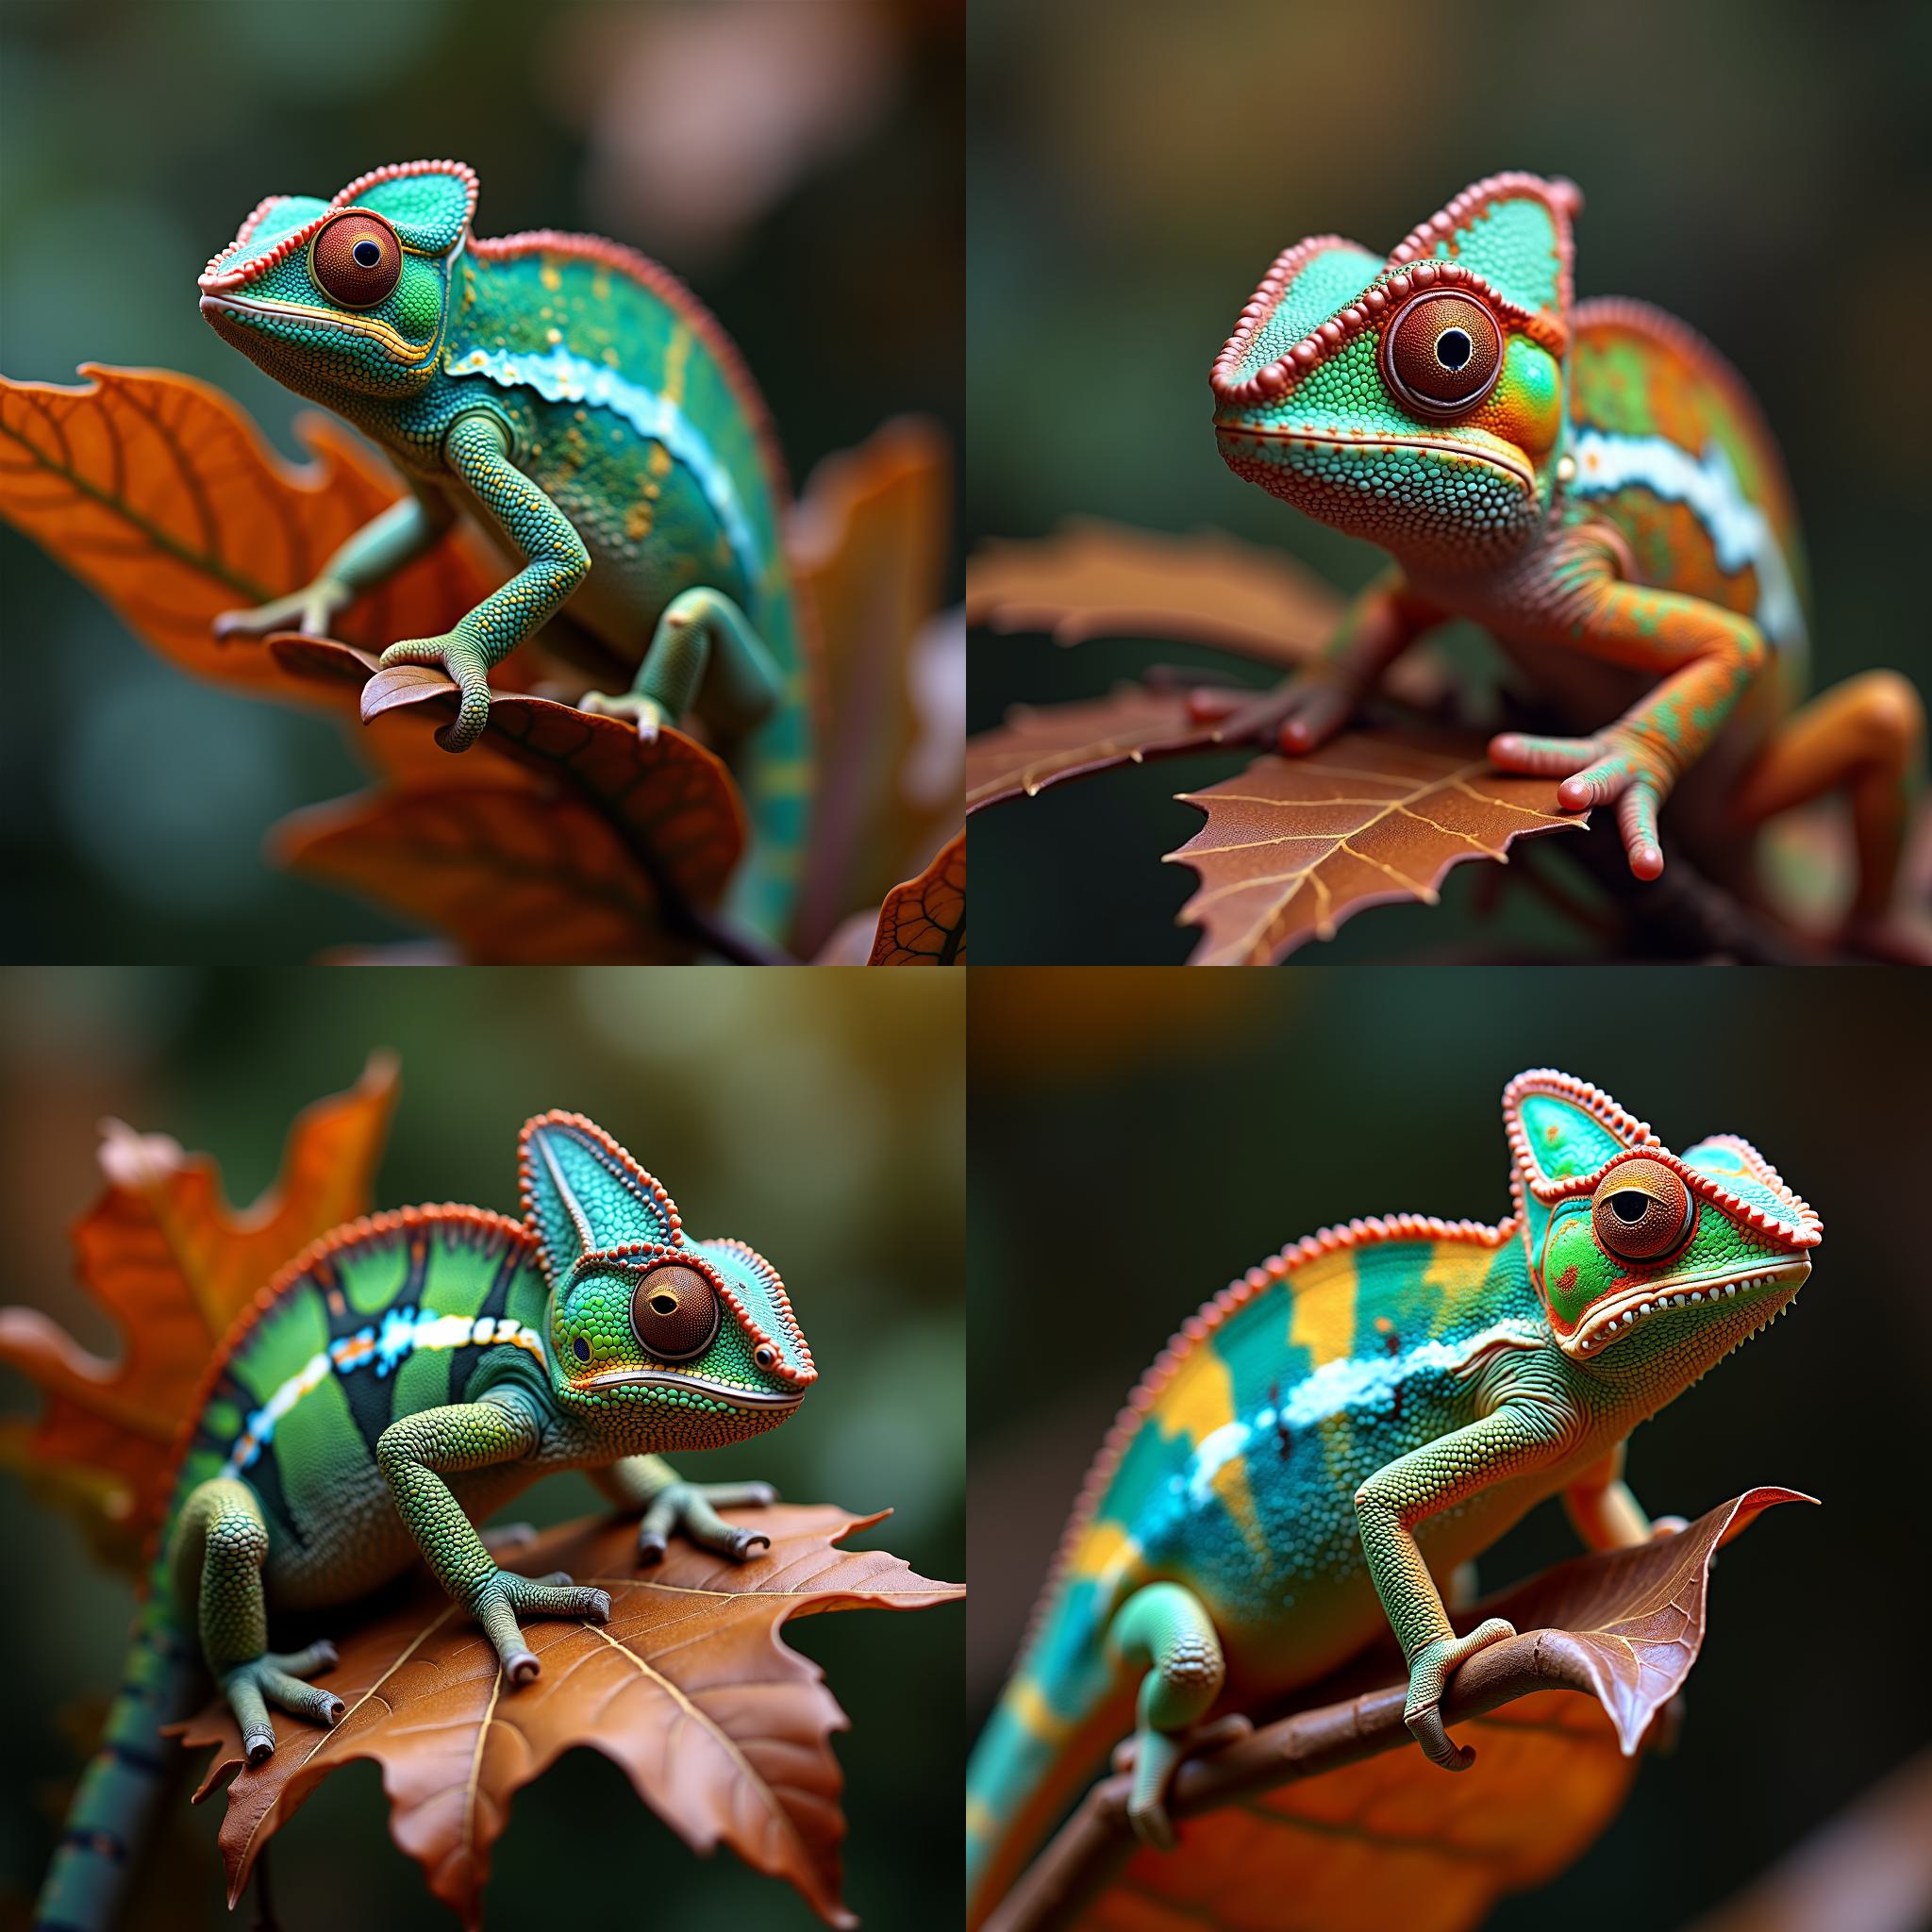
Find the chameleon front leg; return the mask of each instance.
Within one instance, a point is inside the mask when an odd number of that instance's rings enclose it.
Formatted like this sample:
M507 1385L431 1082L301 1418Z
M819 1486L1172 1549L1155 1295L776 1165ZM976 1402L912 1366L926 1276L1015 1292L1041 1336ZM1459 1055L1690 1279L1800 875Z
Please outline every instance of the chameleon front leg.
M449 528L455 513L438 493L412 491L350 537L325 561L317 576L304 588L256 608L223 612L213 622L215 638L258 637L291 629L311 636L326 636L336 616L364 592L378 586L434 545Z
M403 1517L434 1574L453 1599L482 1624L513 1685L531 1681L541 1671L522 1636L517 1614L587 1617L601 1623L610 1616L610 1597L600 1589L575 1587L560 1573L536 1582L500 1569L444 1480L443 1474L513 1461L536 1451L541 1435L536 1418L515 1398L502 1395L417 1412L391 1422L377 1440L377 1461Z
M292 1655L268 1652L265 1600L259 1571L268 1550L268 1536L258 1500L245 1482L213 1478L198 1486L186 1500L174 1532L169 1553L181 1602L196 1604L198 1632L205 1661L225 1695L242 1732L244 1753L251 1766L266 1761L276 1746L268 1705L333 1727L344 1713L341 1699L303 1680L310 1673L325 1670L339 1661L335 1646L323 1641Z
M1657 813L1681 774L1704 753L1741 697L1766 669L1770 654L1762 633L1746 618L1698 598L1628 583L1613 576L1607 562L1598 574L1570 580L1565 591L1578 608L1557 641L1619 664L1670 674L1655 691L1610 727L1588 739L1569 739L1511 733L1496 735L1488 745L1491 760L1506 770L1562 777L1557 797L1563 809L1574 811L1613 802L1631 873L1644 881L1659 876L1664 863L1657 834Z
M451 473L463 482L504 535L527 559L523 569L441 636L396 641L382 653L380 664L429 663L440 667L457 683L461 697L458 718L437 733L437 742L450 752L462 752L475 742L487 723L491 701L487 674L532 632L550 619L583 581L590 569L589 554L570 521L543 491L510 461L510 433L491 411L475 409L458 418L445 434L442 452Z
M770 1544L770 1537L724 1523L717 1509L767 1506L777 1501L777 1491L766 1483L699 1484L685 1482L660 1457L646 1455L622 1458L614 1464L589 1472L597 1487L622 1507L642 1510L639 1535L639 1562L648 1565L663 1559L671 1535L681 1531L700 1546L741 1562Z
M1231 710L1215 737L1230 744L1252 739L1285 754L1307 753L1330 740L1345 726L1389 668L1416 639L1440 621L1443 612L1407 591L1400 573L1388 573L1353 599L1323 654L1266 694ZM1227 705L1224 692L1200 692L1193 703L1197 715L1208 718Z
M783 692L783 675L766 645L741 608L715 589L697 587L678 594L660 616L629 692L620 694L586 693L579 708L603 715L634 718L640 737L648 742L664 724L677 724L692 708L727 740L750 730L773 711Z
M1596 1551L1641 1546L1657 1536L1674 1534L1685 1527L1685 1519L1672 1515L1652 1521L1624 1478L1626 1445L1620 1441L1602 1460L1581 1473L1563 1491L1564 1508L1585 1547Z
M1164 1802L1172 1779L1189 1748L1186 1735L1213 1705L1224 1679L1224 1657L1209 1614L1198 1596L1180 1584L1164 1581L1147 1585L1128 1598L1108 1624L1108 1642L1112 1653L1126 1663L1146 1667L1137 1696L1134 1770L1128 1807L1129 1823L1141 1840L1169 1850L1175 1840Z
M1355 1500L1360 1536L1372 1578L1410 1670L1405 1717L1407 1726L1431 1760L1451 1771L1468 1769L1475 1754L1450 1741L1440 1712L1440 1700L1450 1674L1473 1654L1516 1634L1508 1621L1491 1618L1465 1636L1457 1637L1413 1533L1415 1524L1478 1491L1546 1465L1561 1452L1564 1426L1544 1403L1527 1398L1507 1400L1490 1414L1387 1464L1357 1490Z

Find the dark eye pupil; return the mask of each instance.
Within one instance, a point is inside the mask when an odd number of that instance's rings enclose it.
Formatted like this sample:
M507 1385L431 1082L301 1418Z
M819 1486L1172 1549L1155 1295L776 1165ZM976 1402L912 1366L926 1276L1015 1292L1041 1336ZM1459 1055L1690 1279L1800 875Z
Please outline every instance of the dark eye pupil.
M653 1311L662 1316L667 1316L676 1313L679 1306L675 1297L670 1294L660 1292L650 1297L649 1306Z
M1457 326L1443 330L1437 340L1435 349L1438 359L1446 367L1453 370L1459 370L1468 362L1473 352L1473 341L1467 332Z
M586 1362L590 1359L591 1351L588 1341L581 1335L574 1339L573 1351L579 1361Z
M1627 1223L1633 1223L1643 1218L1651 1204L1648 1197L1636 1191L1624 1191L1612 1195L1609 1205L1619 1219Z
M352 251L354 261L365 268L373 268L379 262L381 252L378 244L370 239L356 243Z

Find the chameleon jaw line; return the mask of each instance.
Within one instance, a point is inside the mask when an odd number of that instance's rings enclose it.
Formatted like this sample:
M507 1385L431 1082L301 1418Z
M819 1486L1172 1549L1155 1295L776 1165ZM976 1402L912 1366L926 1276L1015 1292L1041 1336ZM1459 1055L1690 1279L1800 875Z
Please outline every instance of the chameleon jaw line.
M1537 481L1524 461L1504 449L1489 450L1449 438L1422 435L1337 435L1306 428L1270 428L1217 425L1218 433L1224 437L1338 449L1355 449L1377 454L1399 449L1412 449L1432 454L1457 457L1484 464L1534 494Z
M1789 1301L1810 1274L1810 1262L1802 1260L1776 1263L1755 1271L1690 1279L1660 1294L1652 1287L1634 1288L1598 1312L1587 1326L1573 1337L1557 1339L1564 1353L1574 1358L1603 1352L1615 1341L1652 1315L1690 1306L1718 1303L1742 1294L1749 1298L1766 1289L1790 1286Z
M412 362L420 360L434 344L435 337L420 344L408 343L384 324L368 322L295 305L203 293L199 299L199 308L206 316L225 311L239 316L280 317L309 326L374 341L394 358Z
M578 1391L634 1386L677 1389L723 1400L746 1409L791 1408L802 1402L805 1391L760 1391L701 1377L648 1371L613 1370L576 1382L572 1386Z

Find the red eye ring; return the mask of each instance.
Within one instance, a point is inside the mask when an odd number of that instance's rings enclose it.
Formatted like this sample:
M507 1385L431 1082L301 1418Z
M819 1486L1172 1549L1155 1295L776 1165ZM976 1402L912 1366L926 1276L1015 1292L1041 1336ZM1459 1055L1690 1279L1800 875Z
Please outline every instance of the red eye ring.
M402 272L403 247L398 234L386 219L366 208L351 208L341 210L319 228L309 244L308 266L312 280L332 302L348 308L368 308L383 301L394 289Z
M639 1281L632 1297L632 1327L643 1348L662 1360L687 1361L704 1353L717 1334L721 1321L720 1301L710 1282L697 1269L673 1261L655 1267Z
M1380 335L1379 359L1385 381L1406 407L1424 417L1446 419L1463 415L1490 395L1501 375L1504 335L1490 308L1466 289L1431 289L1413 295L1392 317Z

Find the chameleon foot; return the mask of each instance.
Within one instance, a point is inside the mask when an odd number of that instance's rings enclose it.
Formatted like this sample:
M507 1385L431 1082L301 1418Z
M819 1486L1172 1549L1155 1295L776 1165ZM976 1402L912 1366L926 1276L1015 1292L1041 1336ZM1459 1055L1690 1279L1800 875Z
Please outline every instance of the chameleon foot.
M268 1705L333 1728L344 1713L341 1698L303 1681L308 1674L324 1671L338 1663L338 1654L333 1644L323 1641L294 1654L268 1653L220 1674L220 1684L242 1734L243 1750L250 1766L259 1765L272 1756L276 1745Z
M1474 1749L1457 1746L1449 1739L1441 1715L1440 1702L1445 1683L1456 1669L1476 1652L1516 1635L1514 1626L1505 1619L1490 1619L1464 1637L1439 1638L1424 1645L1412 1659L1409 1687L1405 1707L1405 1724L1432 1761L1450 1771L1465 1771L1474 1760Z
M1194 692L1190 708L1200 722L1208 722L1224 713L1215 736L1218 741L1233 744L1250 741L1287 755L1305 754L1321 747L1343 728L1359 705L1363 693L1354 681L1333 671L1314 665L1257 699L1230 707L1226 691L1210 689Z
M1487 749L1491 761L1505 770L1561 778L1557 802L1565 811L1580 811L1601 804L1616 803L1618 826L1632 874L1645 881L1657 879L1665 867L1657 831L1657 812L1672 789L1674 774L1656 752L1630 733L1612 728L1589 739L1567 739L1507 733L1492 738Z
M280 631L296 631L306 636L327 637L334 618L353 601L353 592L344 585L325 577L281 598L253 608L224 611L213 620L212 632L218 641L239 638L259 639Z
M654 699L633 691L613 695L591 691L584 694L578 702L578 708L598 715L633 721L640 741L649 743L657 739L662 727L675 724L676 721L667 709Z
M701 1484L675 1481L653 1496L641 1519L638 1542L640 1564L651 1565L664 1558L671 1535L681 1532L694 1543L737 1561L746 1560L758 1550L770 1548L770 1537L727 1524L717 1512L719 1507L762 1507L777 1501L777 1491L766 1483Z
M470 1608L497 1650L504 1671L514 1686L527 1683L539 1676L541 1667L525 1643L518 1621L519 1615L587 1618L597 1623L608 1623L612 1606L608 1592L596 1588L574 1586L567 1573L556 1573L536 1581L500 1569L485 1584Z
M1128 1821L1138 1839L1159 1849L1171 1850L1176 1840L1166 1807L1166 1796L1177 1769L1188 1757L1208 1752L1252 1733L1252 1721L1243 1715L1231 1714L1175 1734L1143 1730L1124 1740L1113 1753L1113 1769L1135 1774L1128 1801Z
M482 733L489 717L491 699L487 675L490 662L481 648L459 631L426 639L401 641L386 648L378 661L384 670L404 664L431 664L442 670L458 687L460 700L458 717L436 733L436 742L444 750L457 754L469 748Z

